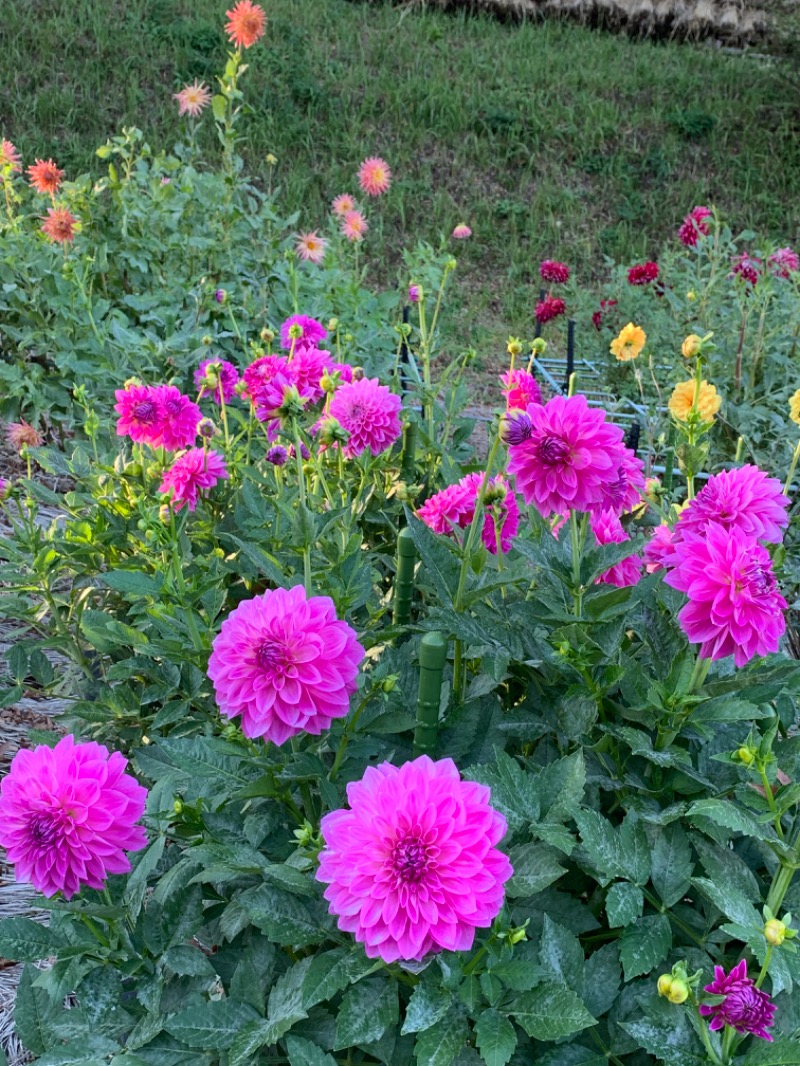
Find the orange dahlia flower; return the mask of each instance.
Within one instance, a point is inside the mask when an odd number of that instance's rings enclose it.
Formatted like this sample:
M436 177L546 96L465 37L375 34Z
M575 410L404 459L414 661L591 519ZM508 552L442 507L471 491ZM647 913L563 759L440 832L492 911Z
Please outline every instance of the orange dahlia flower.
M64 173L51 159L44 161L37 158L34 165L30 166L27 171L31 186L38 192L44 195L54 196L60 186Z
M240 0L231 10L225 11L229 21L225 26L225 30L233 44L238 48L249 48L259 40L265 33L266 15L263 9L249 0Z

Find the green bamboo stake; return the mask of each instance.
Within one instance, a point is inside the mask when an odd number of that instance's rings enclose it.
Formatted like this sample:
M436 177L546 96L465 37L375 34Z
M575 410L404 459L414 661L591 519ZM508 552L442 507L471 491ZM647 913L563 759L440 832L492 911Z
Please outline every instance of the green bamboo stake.
M429 632L422 638L419 651L420 673L417 707L417 722L414 740L413 751L415 756L423 754L434 755L437 741L440 699L442 681L447 652L447 642L440 632Z
M394 625L407 625L411 619L414 574L417 554L411 531L406 527L399 532L397 542L396 567L396 574L394 586L393 621Z
M665 498L668 499L672 492L674 471L675 453L675 425L670 421L667 439L667 448L664 463L665 469L662 484Z
M407 424L404 432L402 457L401 466L401 477L404 482L413 482L416 475L416 449L417 423L412 421Z

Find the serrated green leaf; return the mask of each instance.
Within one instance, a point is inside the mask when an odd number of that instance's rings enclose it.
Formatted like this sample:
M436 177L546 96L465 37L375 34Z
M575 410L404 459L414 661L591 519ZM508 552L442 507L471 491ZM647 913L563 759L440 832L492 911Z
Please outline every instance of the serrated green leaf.
M744 1058L741 1062L741 1066L800 1066L800 1042L794 1039L785 1038L776 1040L772 1043L767 1043L763 1041L753 1042Z
M163 584L163 577L146 575L140 571L132 571L119 570L102 573L101 582L114 590L123 593L136 596L156 596L160 591Z
M454 1007L434 1025L416 1035L415 1054L418 1066L450 1066L466 1043L469 1036L469 1029L466 1019L460 1010Z
M305 946L317 944L323 941L326 935L319 922L298 898L267 883L241 893L238 901L254 924L276 943L287 946Z
M165 1025L166 1031L190 1047L202 1050L230 1048L239 1031L252 1022L261 1021L253 1006L232 1000L226 999L205 1002L202 1006L192 1007L178 1013L168 1020Z
M551 919L549 915L545 913L539 944L539 964L544 972L577 992L582 988L583 980L584 954L577 937L564 927Z
M453 994L438 985L422 982L414 989L408 1004L405 1017L401 1031L401 1035L423 1031L436 1023L445 1015L452 1005Z
M336 1060L315 1044L304 1038L289 1035L286 1039L286 1044L289 1061L289 1066L336 1066Z
M542 768L535 778L536 788L540 800L543 822L558 823L572 818L582 799L586 780L586 771L582 749L570 755L555 761Z
M214 119L218 122L224 121L227 106L225 97L219 94L215 94L212 98L212 112Z
M757 930L763 928L763 920L750 900L739 893L737 889L725 883L719 883L706 878L693 878L691 883L699 889L702 894L730 920L742 926Z
M583 997L586 1008L594 1017L599 1018L611 1008L619 993L622 975L619 957L619 946L615 943L609 943L596 951L586 960L584 968Z
M626 878L640 887L646 885L650 878L651 868L650 848L643 824L634 813L628 813L625 817L619 830L619 838L620 860L626 871Z
M495 764L471 767L467 775L472 779L488 785L491 791L491 804L504 814L512 831L534 822L539 818L540 808L539 796L534 777L521 768L516 760L499 748L495 748Z
M17 1033L27 1050L36 1055L42 1055L58 1041L54 1031L54 1022L60 1012L58 1005L53 1002L45 991L33 984L38 972L30 965L26 965L20 978L14 1002L14 1022Z
M375 968L375 962L367 957L360 948L355 951L340 948L314 956L304 981L303 990L303 1005L307 1010L319 1003L331 998L338 992L365 976L370 970Z
M710 879L720 883L728 884L747 899L760 899L761 891L757 877L744 860L734 851L711 842L705 837L696 832L692 837L692 842L699 855L702 865Z
M627 927L620 940L620 956L624 970L625 980L629 981L638 976L647 974L667 956L672 943L672 937L670 923L666 915L659 914L641 917L633 924Z
M365 979L348 989L343 998L337 1018L334 1051L362 1044L368 1044L380 1039L389 1027L398 1021L399 1012L396 983L383 977L373 977Z
M511 849L509 855L514 872L513 876L506 886L507 896L514 898L525 898L539 893L563 875L567 871L558 861L558 854L547 844L522 844Z
M209 959L201 949L190 945L176 945L168 950L163 958L163 964L176 974L182 976L214 976L216 972Z
M64 944L63 938L56 931L30 919L22 917L14 917L0 920L0 955L9 961L22 962L35 962L58 953L58 949Z
M745 835L760 841L766 838L775 838L775 833L770 826L759 821L755 814L740 805L727 800L708 798L693 802L686 813L689 819L699 816L709 819L717 825Z
M679 824L672 824L661 829L657 834L652 854L652 882L664 906L668 908L673 906L686 894L694 866L691 856L691 848L687 835Z
M641 916L643 911L644 898L640 888L627 882L617 882L610 887L606 897L606 911L610 927L615 928L627 926Z
M540 984L531 991L519 996L511 1009L511 1013L529 1036L540 1041L556 1040L596 1024L596 1019L589 1013L580 997L573 991L562 984L548 981Z
M619 844L615 830L611 823L598 812L587 808L583 808L576 811L573 816L580 833L581 843L603 883L618 878L627 878L627 872L621 862Z
M138 858L135 862L135 866L125 885L123 900L131 921L135 921L139 914L144 900L149 876L156 868L162 857L165 845L165 837L159 836L145 851L139 854Z
M509 1020L494 1009L490 1009L483 1012L480 1016L475 1027L476 1039L476 1045L486 1066L506 1066L516 1049L517 1041L514 1027Z

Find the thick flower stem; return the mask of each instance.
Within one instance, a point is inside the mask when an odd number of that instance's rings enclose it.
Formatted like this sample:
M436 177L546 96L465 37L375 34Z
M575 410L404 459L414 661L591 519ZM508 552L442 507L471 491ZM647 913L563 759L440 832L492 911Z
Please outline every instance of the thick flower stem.
M776 805L773 791L766 772L766 768L763 762L759 760L757 768L762 781L762 785L768 805L773 816L773 822L778 836L782 841L784 838L784 833L781 821L781 817Z
M305 473L303 468L302 445L300 431L296 429L294 435L296 464L298 477L299 499L301 511L305 512L307 506L306 499ZM303 550L304 585L307 596L312 595L311 580L311 551L307 536L304 533L302 552Z
M582 602L583 590L581 582L581 542L583 538L581 534L585 534L585 526L579 531L578 514L573 509L570 513L570 522L572 557L572 567L574 611L576 617L580 617L582 612Z
M725 1060L718 1055L712 1046L707 1023L700 1013L698 1003L693 999L693 1006L698 1022L698 1030L702 1041L710 1062L717 1066L721 1066Z
M760 989L767 974L773 951L773 944L768 943L763 965L755 984L755 988Z
M773 914L778 914L782 903L788 891L797 868L793 865L788 865L782 861L774 876L767 899L766 905Z

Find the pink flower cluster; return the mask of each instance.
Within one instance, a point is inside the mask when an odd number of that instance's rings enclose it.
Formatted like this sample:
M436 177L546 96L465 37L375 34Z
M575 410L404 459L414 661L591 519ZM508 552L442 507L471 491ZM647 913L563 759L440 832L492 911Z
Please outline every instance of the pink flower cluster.
M767 258L767 262L775 275L784 279L788 279L793 273L800 271L800 257L789 247L785 247L778 250Z
M613 511L605 510L591 516L590 523L597 545L624 543L630 540L630 536L624 529L619 518ZM641 578L642 562L638 555L633 554L612 566L597 578L597 584L609 584L619 587L635 586Z
M201 362L194 374L194 382L199 391L199 400L205 395L210 394L216 403L220 404L222 398L226 404L232 403L236 395L236 387L239 380L239 374L237 368L230 362L220 359L209 358ZM209 386L209 379L217 381L215 385Z
M400 420L401 400L386 387L380 384L377 378L373 379L363 378L343 385L334 393L328 412L350 436L342 448L346 458L354 458L367 451L374 455L378 455L393 445L403 431Z
M570 274L570 270L566 263L553 260L547 259L541 262L539 270L540 276L543 281L554 284L564 284L569 280Z
M117 424L117 435L130 437L134 442L146 444L154 448L162 447L169 451L192 447L197 437L197 427L202 418L200 408L176 387L171 385L148 386L132 384L123 389L114 391L116 399L115 410L119 416Z
M750 285L755 285L758 281L760 277L763 264L759 258L753 257L746 253L743 253L732 260L732 277L738 277Z
M386 961L422 960L426 955L444 950L465 951L472 947L476 929L489 927L503 906L505 882L514 874L508 857L496 847L508 829L504 817L490 806L489 787L461 780L458 769L450 758L435 762L424 755L398 768L387 762L367 769L362 780L347 785L348 809L336 810L322 817L321 832L325 843L316 877L328 886L324 894L341 930L353 934L368 956Z
M435 533L449 535L457 528L463 529L472 524L479 492L485 475L481 473L470 473L457 483L442 490L429 498L417 511L417 516ZM483 543L491 554L497 554L499 541L500 550L504 553L509 551L519 528L520 514L515 492L501 474L490 479L486 490L481 538Z

